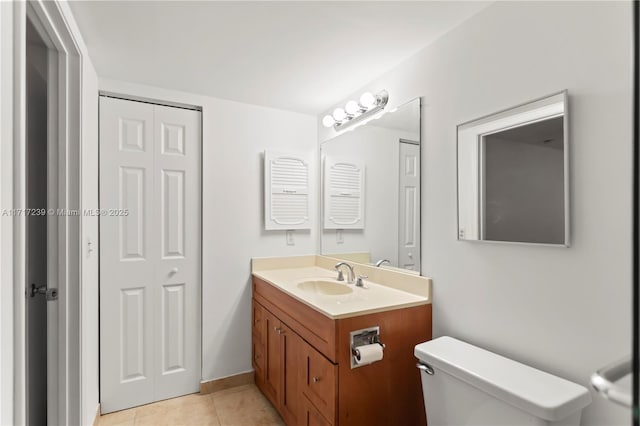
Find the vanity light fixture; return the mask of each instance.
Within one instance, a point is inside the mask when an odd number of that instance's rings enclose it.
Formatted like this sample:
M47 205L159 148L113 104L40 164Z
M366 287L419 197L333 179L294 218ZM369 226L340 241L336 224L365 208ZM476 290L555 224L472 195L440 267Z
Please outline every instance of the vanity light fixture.
M337 122L342 122L346 119L347 115L346 111L342 108L337 108L333 111L332 116L336 123Z
M350 101L346 103L345 108L346 113L352 115L354 115L360 112L362 112L362 109L359 103L355 101L351 100Z
M336 131L346 126L357 122L368 116L382 110L388 102L388 92L384 90L374 95L370 92L363 93L358 102L351 100L347 102L344 108L340 107L336 108L331 115L324 116L322 122L325 127L333 127Z

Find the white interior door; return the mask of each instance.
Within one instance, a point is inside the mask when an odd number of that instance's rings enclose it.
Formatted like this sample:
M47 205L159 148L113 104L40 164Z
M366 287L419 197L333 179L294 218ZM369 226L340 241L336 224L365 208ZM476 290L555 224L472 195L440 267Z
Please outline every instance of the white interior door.
M420 147L419 142L401 141L400 146L399 211L399 241L398 266L406 269L419 270L420 266L420 155Z
M200 112L112 98L100 97L100 264L100 349L101 411L105 413L198 391L201 374L200 351L200 268Z
M155 163L154 192L155 196L153 228L156 240L157 259L155 271L154 310L155 336L154 351L156 355L155 366L155 399L159 400L199 391L201 375L201 328L200 301L201 297L200 270L201 213L200 190L200 113L196 111L155 105L154 110Z

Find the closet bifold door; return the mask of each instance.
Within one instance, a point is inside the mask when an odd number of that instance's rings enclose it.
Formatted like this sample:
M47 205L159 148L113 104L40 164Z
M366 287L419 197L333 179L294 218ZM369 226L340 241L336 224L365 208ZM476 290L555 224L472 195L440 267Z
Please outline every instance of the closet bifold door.
M153 106L149 104L100 97L100 209L123 209L122 216L101 215L99 219L100 229L100 360L101 412L106 413L152 402L154 398L153 303L155 261L153 252L154 246L152 225L153 221L153 183L154 153L153 130Z
M157 266L155 270L154 317L159 323L155 329L156 337L154 346L156 375L155 399L160 400L199 391L200 375L200 296L201 292L200 279L200 210L200 113L190 110L154 105L155 166L153 220Z
M100 96L100 360L101 412L106 413L198 391L201 374L200 268L201 236L200 167L201 137L200 112Z

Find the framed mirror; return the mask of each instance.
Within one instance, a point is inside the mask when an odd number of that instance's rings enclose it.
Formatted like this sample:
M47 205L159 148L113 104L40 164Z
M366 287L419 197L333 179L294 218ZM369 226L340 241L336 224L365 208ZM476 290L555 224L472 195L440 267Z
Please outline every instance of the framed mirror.
M458 240L508 242L569 246L569 177L567 92L563 91L513 108L462 124L457 127L458 228Z
M398 268L419 273L420 265L420 99L415 99L392 111L387 112L359 126L341 133L335 137L322 143L320 156L322 163L321 254L362 263L368 263L387 268Z

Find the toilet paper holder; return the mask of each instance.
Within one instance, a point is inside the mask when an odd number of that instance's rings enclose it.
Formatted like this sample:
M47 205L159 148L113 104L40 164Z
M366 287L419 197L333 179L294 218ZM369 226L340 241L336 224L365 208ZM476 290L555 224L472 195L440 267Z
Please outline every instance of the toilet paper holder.
M378 343L383 349L387 346L380 341L380 330L379 326L375 326L367 328L353 331L350 332L351 368L357 368L370 364L357 364L355 359L359 359L360 355L357 349L358 346L373 344Z

